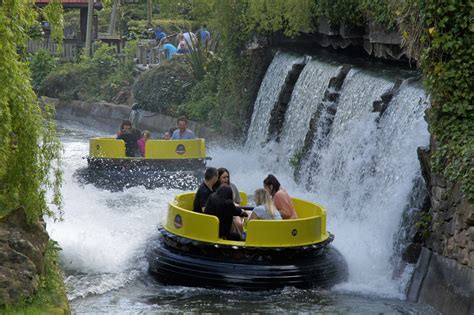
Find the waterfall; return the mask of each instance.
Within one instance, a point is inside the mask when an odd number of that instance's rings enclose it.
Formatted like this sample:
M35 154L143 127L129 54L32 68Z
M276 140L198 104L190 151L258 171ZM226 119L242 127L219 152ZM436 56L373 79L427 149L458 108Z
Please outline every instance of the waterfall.
M282 129L278 152L287 152L291 155L301 148L312 114L321 111L315 132L315 137L301 165L299 182L306 185L297 185L286 180L283 185L289 188L291 194L306 198L321 204L328 209L328 229L336 235L335 244L347 259L350 271L349 282L340 286L340 289L394 297L404 298L404 288L409 277L409 269L398 279L392 279L394 268L391 262L394 251L394 241L404 209L407 208L414 183L421 173L416 151L417 147L428 145L429 135L423 116L428 104L427 97L421 87L405 80L388 105L387 109L383 114L373 111L373 102L379 100L383 94L394 87L394 75L384 79L378 72L371 72L359 69L351 69L347 75L342 86L339 99L333 104L333 123L328 125L325 108L330 105L321 101L329 77L334 76L337 66L312 61L303 71L295 87ZM270 92L268 82L275 79L275 66L267 72L267 77L273 72L272 79L266 77L267 86L262 84L246 143L261 144L266 140L262 135L268 128L270 108L274 101L267 102L271 94L278 95L277 86L274 81ZM275 172L285 178L291 176L282 163L268 150L266 155L258 158L269 161L263 165L272 165ZM279 67L280 72L290 67Z
M315 60L308 63L303 70L295 86L286 115L283 127L281 131L280 148L285 148L281 154L286 155L286 161L290 160L303 146L305 137L309 129L309 125L312 114L315 112L318 106L323 106L321 103L331 78L335 76L337 70L337 66L332 65Z
M347 76L342 87L341 94L332 128L329 135L330 139L321 136L315 139L307 159L302 164L302 181L308 183L313 190L317 190L321 183L319 179L321 175L320 170L336 175L346 168L351 169L356 172L360 172L360 167L370 159L373 154L366 150L373 149L370 142L376 130L375 119L378 114L372 112L372 103L379 98L383 93L391 88L392 82L369 75L359 70L351 70ZM353 160L347 161L342 159L337 161L330 156L324 160L323 156L327 154L330 149L335 157L347 150L353 154ZM324 111L318 122L318 129L325 128L327 111ZM355 179L365 174L352 174L351 179ZM315 162L327 164L314 168ZM328 132L320 131L319 135L323 135Z
M268 124L271 112L278 98L281 89L284 83L287 74L294 64L303 62L305 57L279 52L278 52L270 65L263 80L256 100L246 143L246 147L251 148L255 148L266 141L268 133Z

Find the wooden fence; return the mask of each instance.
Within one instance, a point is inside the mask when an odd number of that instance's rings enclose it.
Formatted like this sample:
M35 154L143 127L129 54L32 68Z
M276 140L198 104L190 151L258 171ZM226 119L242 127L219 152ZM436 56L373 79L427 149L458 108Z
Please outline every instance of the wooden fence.
M138 44L137 49L136 56L139 64L145 65L155 65L161 63L166 57L165 52L158 49L156 40L141 40Z
M28 52L35 54L38 50L43 49L50 52L52 54L56 55L58 51L58 44L48 38L49 39L33 40L28 41ZM79 52L78 50L83 47L78 45L77 40L69 40L65 39L63 42L63 49L61 53L60 59L64 61L72 61L76 60Z

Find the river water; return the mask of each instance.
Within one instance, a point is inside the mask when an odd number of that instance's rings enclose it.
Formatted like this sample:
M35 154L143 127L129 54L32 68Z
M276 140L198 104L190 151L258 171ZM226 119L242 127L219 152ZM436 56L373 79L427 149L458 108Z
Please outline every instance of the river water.
M378 266L359 267L361 261L370 263L370 257L364 257L359 261L355 252L360 248L360 255L372 255L365 248L372 245L367 243L355 245L355 241L338 237L337 221L331 219L332 209L328 208L328 229L336 234L335 246L342 249L346 243L354 247L347 257L349 266L355 264L358 268L351 270L349 281L328 291L288 288L273 291L255 292L215 290L162 285L148 275L145 251L157 234L157 227L166 216L167 204L181 190L164 188L148 189L136 187L117 192L99 189L90 184L82 185L74 174L77 169L85 167L87 163L83 158L88 152L88 139L93 136L108 135L105 131L95 129L70 121L59 121L64 152L63 166L65 182L63 186L64 206L64 220L58 222L48 221L48 231L51 237L58 242L62 249L60 257L72 310L76 314L143 314L168 313L320 313L343 314L436 314L430 307L404 301L403 293L408 278L393 279L370 274ZM231 171L231 179L241 190L251 193L261 185L263 178L272 171L293 195L318 202L314 195L292 180L289 172L276 166L274 170L259 154L236 147L230 148L210 147L207 154L213 158L210 166L224 166ZM373 248L375 256L379 249Z

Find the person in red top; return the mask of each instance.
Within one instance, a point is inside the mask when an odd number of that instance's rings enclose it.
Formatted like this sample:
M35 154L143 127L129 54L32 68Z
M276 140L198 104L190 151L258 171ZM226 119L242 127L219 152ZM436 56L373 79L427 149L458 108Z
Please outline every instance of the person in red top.
M290 197L286 191L282 188L279 182L275 176L270 173L263 181L264 188L269 192L272 197L274 205L280 213L283 219L297 219L298 217L292 201Z

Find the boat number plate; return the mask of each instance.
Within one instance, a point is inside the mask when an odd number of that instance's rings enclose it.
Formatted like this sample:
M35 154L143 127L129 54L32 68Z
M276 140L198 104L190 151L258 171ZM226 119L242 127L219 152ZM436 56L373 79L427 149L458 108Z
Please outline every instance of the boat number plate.
M182 227L182 218L179 214L175 216L174 222L174 226L179 229L180 228Z
M297 234L297 230L295 229L293 229L291 233L293 235L291 236L296 236Z
M182 155L183 154L186 152L185 146L183 144L179 144L176 148L175 152L178 154Z

